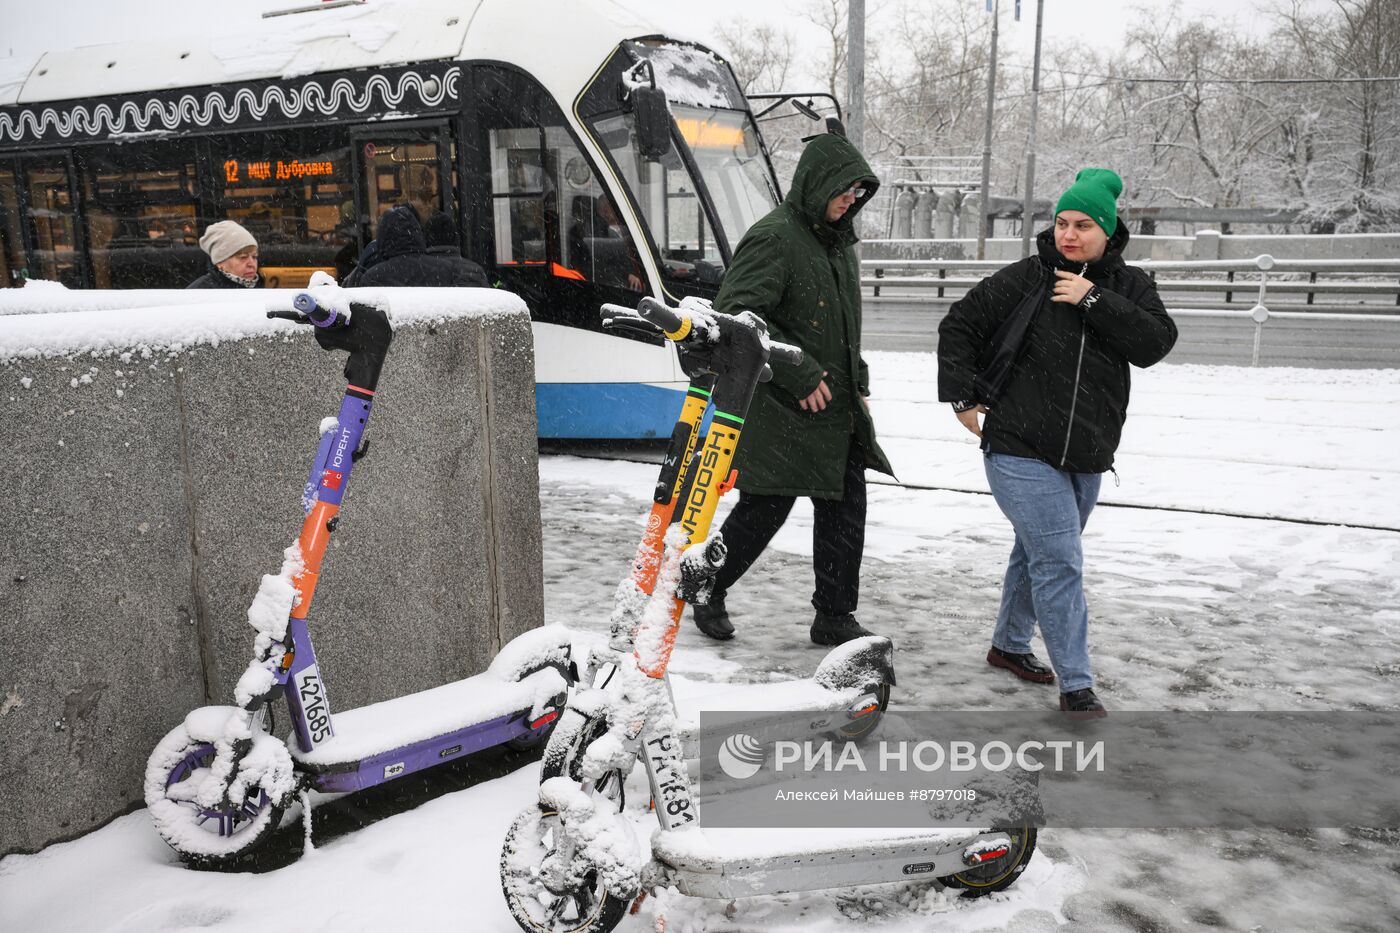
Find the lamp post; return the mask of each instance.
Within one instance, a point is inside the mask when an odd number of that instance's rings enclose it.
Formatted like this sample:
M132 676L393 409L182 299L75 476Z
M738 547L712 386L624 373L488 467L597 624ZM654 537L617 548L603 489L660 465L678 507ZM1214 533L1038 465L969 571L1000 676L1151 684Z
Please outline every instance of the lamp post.
M1022 218L1022 258L1028 257L1031 252L1031 240L1033 227L1034 205L1034 190L1038 109L1038 102L1040 90L1040 74L1043 0L1037 0L1031 105L1026 156L1026 174Z
M865 112L864 80L865 76L865 0L848 0L847 112L846 127L848 140L864 155L864 143L863 136Z
M992 12L993 20L990 59L988 76L981 183L980 219L977 250L977 260L985 259L986 243L989 233L990 220L989 197L994 106L999 14L999 0L994 0Z

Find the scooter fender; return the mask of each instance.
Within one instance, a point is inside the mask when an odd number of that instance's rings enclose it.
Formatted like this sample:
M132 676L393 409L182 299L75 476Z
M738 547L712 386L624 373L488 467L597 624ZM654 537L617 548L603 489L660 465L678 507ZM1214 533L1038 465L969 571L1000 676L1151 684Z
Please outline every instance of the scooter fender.
M888 638L880 636L867 636L848 641L829 652L818 667L813 680L819 685L832 690L853 689L872 690L882 685L895 685L892 642Z
M577 681L577 671L571 659L574 633L563 626L550 625L528 631L507 643L492 661L488 669L492 675L506 682L516 682L539 670L550 668L556 669L569 685Z
M583 885L585 876L596 871L610 894L622 900L632 900L641 888L641 875L646 860L642 857L630 824L622 815L597 807L595 800L567 777L556 777L545 781L540 788L540 805L558 813L563 829L573 846L573 858L569 870L573 883Z

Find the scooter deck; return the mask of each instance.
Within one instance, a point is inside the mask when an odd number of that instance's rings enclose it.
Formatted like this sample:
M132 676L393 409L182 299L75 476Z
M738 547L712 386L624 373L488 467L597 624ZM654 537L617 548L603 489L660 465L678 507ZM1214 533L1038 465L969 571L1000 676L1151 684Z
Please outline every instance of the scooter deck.
M846 712L864 693L856 688L827 688L810 679L770 683L714 683L695 681L679 676L671 675L671 682L675 697L677 727L682 737L685 757L693 759L699 755L698 736L702 712L742 713L751 711L755 719L786 711L807 711ZM833 718L828 725L833 728L844 723L844 719ZM740 717L730 723L736 730L745 719Z
M546 706L567 688L565 678L554 668L544 668L515 681L504 680L491 671L432 689L333 714L334 736L312 750L302 751L294 738L288 743L296 763L313 772L344 771L380 758L400 758L440 739L462 744L449 755L434 747L431 752L439 760L502 743L530 731L525 721L533 709ZM392 771L395 761L385 761L382 766L389 771L381 780L419 769L399 760L399 771Z
M943 877L967 870L964 854L971 847L983 847L1008 837L968 828L915 830L903 829L772 829L719 829L696 828L657 832L653 838L653 854L666 871L666 881L690 896L730 898Z

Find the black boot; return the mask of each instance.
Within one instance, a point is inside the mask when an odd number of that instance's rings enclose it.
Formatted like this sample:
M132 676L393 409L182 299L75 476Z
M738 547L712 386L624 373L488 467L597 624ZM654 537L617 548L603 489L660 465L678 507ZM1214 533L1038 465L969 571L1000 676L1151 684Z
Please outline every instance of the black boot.
M720 595L712 595L708 603L704 605L692 605L693 618L698 629L707 636L716 640L731 640L735 631L725 607L724 597Z
M849 613L837 616L829 616L818 612L811 626L810 637L815 644L827 646L839 645L856 638L873 635L858 623L853 614Z
M1100 718L1106 717L1107 713L1106 709L1091 687L1062 693L1060 699L1060 710L1069 713L1070 718L1078 720Z
M1036 683L1050 684L1054 682L1055 677L1050 668L1041 662L1031 653L1012 653L992 646L986 658L988 664L1009 670L1021 679Z

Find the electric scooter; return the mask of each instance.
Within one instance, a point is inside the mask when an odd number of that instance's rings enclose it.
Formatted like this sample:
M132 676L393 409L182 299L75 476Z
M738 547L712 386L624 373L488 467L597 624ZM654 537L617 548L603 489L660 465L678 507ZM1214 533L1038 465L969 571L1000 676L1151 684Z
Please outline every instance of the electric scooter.
M267 315L312 326L322 349L348 351L345 389L338 416L322 421L318 448L303 494L304 519L298 541L287 549L280 574L264 576L248 618L257 631L253 658L235 688L235 705L196 708L159 742L148 761L144 797L158 832L186 863L197 868L228 869L270 836L298 795L308 805L307 791L352 792L393 780L498 744L528 749L542 743L561 711L571 678L570 632L557 626L533 630L507 643L484 673L428 690L332 715L324 673L319 669L308 620L323 560L355 464L369 449L364 433L393 333L386 313L376 306L346 301L333 283L296 295L293 311L271 310ZM269 733L270 705L285 696L292 734L285 741Z
M574 691L543 755L539 800L516 817L502 846L501 881L508 909L524 931L606 933L616 927L634 900L670 885L690 895L729 898L929 877L978 895L1003 889L1016 881L1035 848L1035 829L822 830L703 830L686 762L696 742L683 728L666 673L685 602L707 600L725 556L722 538L709 532L720 495L736 481L730 469L749 403L770 359L800 362L800 349L768 341L765 324L754 314L722 315L689 298L678 310L644 298L638 311L604 305L606 325L661 333L677 344L682 366L692 381L655 492L653 508L629 578L619 586L607 646L591 651L581 682L598 685ZM888 703L893 674L889 640L871 635L835 648L811 682L798 682L790 694L798 709L816 709L811 728L858 741L871 734ZM653 838L648 859L637 854L624 810L624 780L639 760L646 774L659 829ZM698 427L707 402L715 407L711 429L697 453ZM764 690L762 709L786 705ZM722 709L742 708L726 697Z

